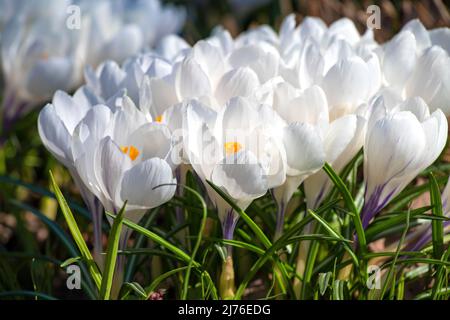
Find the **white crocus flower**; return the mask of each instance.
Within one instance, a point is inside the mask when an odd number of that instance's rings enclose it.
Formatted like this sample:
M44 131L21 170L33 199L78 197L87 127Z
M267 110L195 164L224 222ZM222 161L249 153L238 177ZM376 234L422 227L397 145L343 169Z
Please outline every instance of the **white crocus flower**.
M147 48L155 47L160 39L169 34L179 32L184 23L185 17L185 13L184 9L175 7L170 5L163 7L159 0L143 0L139 1L121 0L117 1L99 0L95 1L85 0L77 3L81 7L81 11L89 18L89 27L90 29L89 40L90 45L88 49L88 64L95 66L106 60L113 60L119 63Z
M352 21L345 18L334 22L328 29L321 19L313 18L307 18L296 28L294 16L290 15L286 18L281 28L279 48L281 57L279 73L284 79L297 88L303 89L319 84L325 92L327 97L331 121L345 115L354 113L361 104L367 103L372 95L377 92L381 84L381 70L378 56L374 52L378 46L374 40L372 32L368 30L364 36L360 36Z
M57 91L54 96L51 104L47 104L41 111L38 118L38 129L40 137L45 147L51 152L53 156L67 168L71 174L91 214L94 228L94 254L98 259L102 250L101 243L101 221L103 213L103 209L97 198L89 190L80 177L75 167L75 161L73 153L73 136L75 128L85 116L88 111L99 102L96 96L86 87L82 87L71 97L61 91Z
M277 187L272 191L278 205L277 222L277 237L281 233L283 225L285 211L289 201L294 193L305 179L316 172L323 166L325 159L325 153L323 140L323 136L327 129L328 125L328 108L326 98L322 88L315 86L302 91L293 88L290 84L285 82L278 85L275 91L274 96L273 108L285 120L287 124L282 130L282 138L286 153L288 167L286 174L286 180L281 186Z
M253 200L264 195L268 189L283 183L286 171L284 149L277 137L280 133L274 131L273 127L264 122L265 118L263 114L271 109L258 104L249 99L237 97L231 99L224 108L218 113L203 105L198 101L193 101L187 106L183 125L185 132L185 149L192 167L203 181L210 180L232 198L241 209L245 210ZM225 239L231 239L238 216L234 211L209 185L205 183L210 198L216 206L222 226ZM272 120L276 121L276 114L272 114Z
M93 107L75 129L74 142L75 165L80 176L88 188L100 199L106 210L117 213L127 200L125 217L137 222L147 210L160 205L168 201L173 195L175 186L166 186L155 189L158 185L174 183L172 169L165 159L169 155L171 148L171 134L167 127L155 122L148 122L145 116L139 111L130 98L124 96L122 104L114 113L108 107L101 105Z
M1 54L3 73L7 85L5 92L2 114L3 112L4 131L9 130L13 123L37 105L51 98L54 92L59 89L67 91L73 90L82 81L82 68L84 61L86 46L85 30L70 30L65 27L65 6L69 3L62 1L45 1L49 5L47 14L37 15L19 14L12 19L5 29L2 35ZM61 5L53 5L55 2Z
M420 97L409 99L390 110L384 105L382 97L375 102L373 113L369 120L364 146L364 172L366 188L364 206L362 212L363 227L367 227L372 218L379 212L398 194L423 170L433 163L444 148L447 137L447 121L442 111L438 109L430 115L428 107Z
M336 172L340 173L344 168L356 155L363 146L367 120L362 116L353 114L344 116L331 122L324 133L324 137L325 161L331 165ZM331 190L332 184L325 171L319 171L305 180L304 184L308 208L316 209L322 202Z
M412 20L403 27L400 33L384 45L380 55L382 63L383 79L385 85L393 87L404 99L419 96L427 103L431 111L440 108L446 115L450 114L450 76L447 71L450 67L450 28L441 28L428 31L424 27L419 20Z
M255 99L264 103L269 97L274 82L283 80L277 75L278 54L268 47L263 48L256 46L247 46L228 52L228 47L226 33L222 33L217 36L199 42L186 54L184 58L174 64L171 73L163 76L150 77L148 85L147 91L151 94L150 111L153 118L158 118L164 123L170 123L169 117L175 113L173 109L192 99L197 99L214 111L220 111L231 98L239 96Z

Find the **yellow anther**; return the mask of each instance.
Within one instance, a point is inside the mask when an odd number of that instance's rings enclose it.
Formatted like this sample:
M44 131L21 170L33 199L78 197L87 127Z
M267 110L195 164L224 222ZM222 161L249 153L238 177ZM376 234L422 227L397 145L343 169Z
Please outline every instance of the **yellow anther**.
M156 117L155 120L156 122L161 123L163 119L163 117L164 116L160 115Z
M138 149L133 146L123 146L119 149L125 154L129 154L128 155L133 162L137 157L138 157L140 153Z
M224 146L226 154L229 155L234 154L241 150L242 148L241 144L237 142L228 142L224 143Z

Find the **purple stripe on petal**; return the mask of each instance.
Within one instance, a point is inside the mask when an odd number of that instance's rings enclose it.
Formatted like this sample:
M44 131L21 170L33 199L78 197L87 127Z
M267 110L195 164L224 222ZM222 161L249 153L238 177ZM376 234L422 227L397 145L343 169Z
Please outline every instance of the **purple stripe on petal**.
M370 222L388 203L396 192L397 188L395 188L391 191L389 193L384 199L381 199L381 195L384 191L385 185L380 185L382 186L377 186L367 202L365 202L361 215L362 217L362 222L364 229L368 226Z
M233 239L234 231L237 221L237 219L234 214L234 210L230 208L227 212L225 219L222 224L222 226L223 236L225 240L231 240Z

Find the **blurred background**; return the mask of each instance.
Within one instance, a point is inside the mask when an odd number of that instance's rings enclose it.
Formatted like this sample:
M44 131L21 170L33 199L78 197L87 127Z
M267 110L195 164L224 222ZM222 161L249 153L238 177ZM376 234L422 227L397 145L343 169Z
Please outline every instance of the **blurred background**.
M328 24L342 17L349 17L362 33L365 29L368 15L366 11L369 5L378 5L381 10L381 29L375 30L375 36L378 42L383 42L389 39L409 20L417 18L428 28L450 26L450 0L444 0L396 0L383 0L377 1L359 0L345 0L341 1L335 0L223 0L203 0L183 1L170 1L187 7L188 13L188 20L185 27L183 35L191 44L208 35L214 26L221 24L230 31L233 36L255 25L268 24L278 29L284 17L292 12L296 14L299 23L304 16L316 16L321 18Z
M57 221L61 225L61 217L57 217L57 202L51 198L44 196L48 189L48 170L52 170L62 190L79 203L82 203L68 172L45 150L37 133L36 122L39 109L35 110L18 123L6 144L0 148L0 292L22 288L32 290L36 288L43 292L48 292L61 286L63 277L56 276L56 268L48 268L48 253L55 257L62 247L51 240L52 234L42 220ZM450 27L450 0L403 1L387 0L376 1L298 0L175 0L167 2L186 7L187 21L180 35L191 44L209 35L215 26L222 25L234 36L247 29L263 24L269 24L277 31L284 17L294 12L299 23L305 16L316 16L321 18L328 24L342 17L348 17L354 22L361 33L366 29L367 7L374 4L381 8L381 29L374 30L376 41L383 42L391 38L409 20L418 18L428 29L445 26ZM88 221L80 220L86 224L86 241L90 236ZM41 213L46 216L38 218Z

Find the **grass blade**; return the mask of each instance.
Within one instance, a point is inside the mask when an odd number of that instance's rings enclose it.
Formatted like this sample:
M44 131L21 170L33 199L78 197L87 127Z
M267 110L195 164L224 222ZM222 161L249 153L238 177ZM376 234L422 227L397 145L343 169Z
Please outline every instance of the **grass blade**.
M433 251L433 255L435 259L439 259L442 257L444 245L444 239L443 220L432 220L432 237ZM439 217L443 217L443 212L440 192L439 190L439 186L433 174L431 172L429 175L430 182L429 180L431 206L433 206L432 211L433 215Z
M52 172L50 170L50 177L52 186L55 192L55 195L69 228L73 238L83 258L87 263L90 274L96 285L99 290L101 286L101 274L85 242L76 222L72 213L53 176Z
M121 234L122 226L123 219L125 210L126 202L125 202L122 208L114 220L109 236L106 255L105 264L105 268L102 277L100 292L100 298L103 300L109 300L110 298L111 291L113 279L116 263L118 252L119 243Z
M365 235L361 219L358 210L352 197L348 189L340 177L339 177L328 163L325 163L323 168L336 187L340 192L348 209L353 213L353 220L357 236L358 237L359 247L362 251L362 253L365 253L367 244Z

